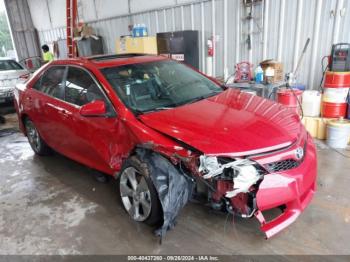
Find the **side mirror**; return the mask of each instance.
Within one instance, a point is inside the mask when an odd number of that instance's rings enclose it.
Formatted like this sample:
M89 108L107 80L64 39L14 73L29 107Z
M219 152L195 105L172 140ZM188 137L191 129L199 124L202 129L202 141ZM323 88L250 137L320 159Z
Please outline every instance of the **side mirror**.
M88 117L92 117L105 116L106 114L106 106L104 101L100 100L96 100L82 106L80 110L80 114L83 116Z

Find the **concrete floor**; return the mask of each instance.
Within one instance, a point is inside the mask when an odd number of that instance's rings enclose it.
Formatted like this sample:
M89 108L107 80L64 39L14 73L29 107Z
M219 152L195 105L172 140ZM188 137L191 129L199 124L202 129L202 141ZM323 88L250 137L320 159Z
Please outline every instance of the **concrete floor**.
M39 157L34 155L25 137L18 133L0 137L0 254L237 254L350 254L350 203L349 199L350 171L349 151L342 151L342 155L328 148L322 143L318 141L319 172L317 193L311 204L295 223L282 233L268 240L264 240L263 234L259 230L255 218L250 220L235 218L234 222L222 214L215 213L203 206L192 203L188 204L179 216L176 228L169 232L161 245L148 226L131 221L119 202L115 188L115 183L102 184L95 181L91 170L58 154L48 157Z

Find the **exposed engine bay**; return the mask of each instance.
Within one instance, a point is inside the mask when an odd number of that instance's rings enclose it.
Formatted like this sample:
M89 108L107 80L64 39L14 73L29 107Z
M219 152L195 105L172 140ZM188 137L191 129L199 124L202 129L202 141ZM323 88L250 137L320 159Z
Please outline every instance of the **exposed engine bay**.
M208 181L215 190L214 192L209 191L208 199L214 209L223 210L244 217L251 217L257 209L256 207L255 194L259 183L263 178L263 170L260 169L256 163L248 159L218 159L217 157L201 155L200 158L200 162L199 171L204 179Z
M151 151L138 148L137 153L141 159L146 160L150 164L151 174L151 178L158 192L163 211L163 225L154 232L162 238L168 230L172 229L176 223L176 218L179 212L194 195L204 195L212 208L218 210L243 217L252 217L257 210L255 198L259 183L263 178L264 172L253 160L237 158L236 159L226 158L219 158L212 156L203 155L190 157L190 162L184 162L180 159L173 159L171 162L162 156Z

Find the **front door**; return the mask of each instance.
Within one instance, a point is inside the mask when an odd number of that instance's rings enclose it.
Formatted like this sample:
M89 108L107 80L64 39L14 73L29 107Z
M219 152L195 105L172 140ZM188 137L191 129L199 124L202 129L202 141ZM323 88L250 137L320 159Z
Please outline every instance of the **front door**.
M64 82L65 90L65 102L63 107L67 115L64 124L69 133L65 138L66 142L65 146L68 148L69 154L68 156L88 166L110 174L114 172L117 163L114 163L113 160L118 152L118 146L120 139L120 122L109 100L100 85L90 73L84 69L72 65L68 70L67 76ZM80 114L80 107L95 100L103 100L107 108L107 113L105 116L93 117L85 117Z

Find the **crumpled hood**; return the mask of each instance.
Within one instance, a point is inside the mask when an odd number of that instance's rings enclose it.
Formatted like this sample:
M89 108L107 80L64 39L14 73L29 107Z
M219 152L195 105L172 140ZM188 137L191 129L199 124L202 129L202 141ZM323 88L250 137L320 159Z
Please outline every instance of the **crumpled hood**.
M236 156L261 153L281 148L288 146L296 141L301 131L301 123L299 117L291 110L279 104L272 101L248 94L236 89L229 89L216 96L205 99L195 103L182 106L172 109L145 114L140 116L140 120L148 126L162 133L172 137L185 143L208 155L217 155Z

